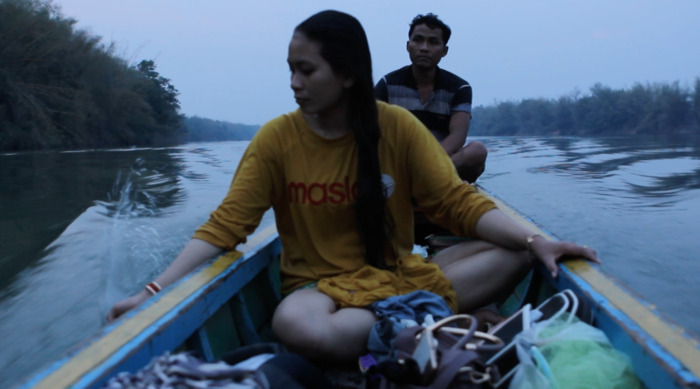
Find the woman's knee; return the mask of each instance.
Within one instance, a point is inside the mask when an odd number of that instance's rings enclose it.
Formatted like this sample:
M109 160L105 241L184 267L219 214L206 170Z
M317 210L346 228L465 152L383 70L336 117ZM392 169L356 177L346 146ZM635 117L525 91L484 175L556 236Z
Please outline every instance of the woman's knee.
M511 279L518 279L524 277L528 271L532 269L532 261L529 254L525 251L514 251L502 248L497 248L492 258L493 264L492 263L493 268L504 274Z
M434 256L432 260L442 269L458 261L464 260L486 251L497 249L498 247L491 243L480 240L472 240L460 243L459 243L446 248L442 250Z
M445 275L451 282L458 297L460 312L466 312L495 301L510 293L512 289L527 273L532 268L532 263L525 252L512 251L496 246L486 249L461 258L442 268Z
M325 335L323 323L328 323L324 316L330 315L329 309L332 308L332 302L326 295L316 296L313 295L311 290L296 292L286 298L280 303L275 312L272 319L272 329L275 336L283 343L294 348L306 347L309 345L314 345L323 344ZM331 305L327 306L323 300L324 297L328 299ZM318 294L320 292L312 291Z
M275 335L280 341L292 350L312 359L325 360L355 360L364 349L369 332L376 319L371 311L359 308L337 309L329 297L318 292L309 290L297 292L283 300L273 316L272 328Z

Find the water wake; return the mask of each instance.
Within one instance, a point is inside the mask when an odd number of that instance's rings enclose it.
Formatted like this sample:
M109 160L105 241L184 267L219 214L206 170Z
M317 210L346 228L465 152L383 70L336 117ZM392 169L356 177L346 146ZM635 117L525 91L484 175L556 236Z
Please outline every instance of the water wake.
M104 239L100 244L104 249L101 278L105 281L104 295L101 311L106 314L113 303L137 291L161 272L172 259L174 252L173 247L180 247L186 239L181 235L172 233L172 226L168 221L166 209L183 201L177 176L169 176L145 167L143 159L139 158L127 174L119 173L108 201L96 203L97 212L106 216L110 224Z

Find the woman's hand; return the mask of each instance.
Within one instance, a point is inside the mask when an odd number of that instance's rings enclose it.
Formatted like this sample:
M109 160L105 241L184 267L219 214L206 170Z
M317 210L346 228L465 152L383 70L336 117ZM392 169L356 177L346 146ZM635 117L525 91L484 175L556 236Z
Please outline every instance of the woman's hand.
M596 251L586 246L579 245L572 242L548 240L537 234L530 244L530 249L540 260L555 279L558 275L558 270L557 261L567 256L581 257L595 263L601 263L597 256Z
M139 293L122 300L114 304L107 316L107 321L108 323L113 321L128 311L134 308L150 297L151 295L144 290Z
M206 261L206 260L214 257L222 252L222 248L209 243L205 241L194 238L188 242L180 253L176 258L160 276L153 281L158 283L162 288L168 286ZM122 315L140 304L152 295L144 289L141 292L118 302L111 309L107 316L107 321L111 322Z

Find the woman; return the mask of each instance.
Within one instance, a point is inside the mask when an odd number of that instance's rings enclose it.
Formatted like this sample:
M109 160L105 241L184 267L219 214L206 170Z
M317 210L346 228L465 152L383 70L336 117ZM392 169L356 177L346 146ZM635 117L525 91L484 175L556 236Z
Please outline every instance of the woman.
M255 230L264 212L272 206L283 247L281 267L284 298L273 316L273 330L280 341L293 350L313 359L353 360L363 353L375 315L364 307L377 300L422 288L443 296L454 310L472 309L491 301L495 295L514 283L531 267L526 250L536 254L556 276L556 259L564 255L578 255L597 261L595 251L568 242L552 242L535 236L503 215L494 204L459 179L447 154L419 121L403 108L375 101L370 54L365 32L355 17L336 11L323 11L308 18L295 29L288 51L291 85L299 109L270 121L259 130L243 156L225 200L198 231L173 262L148 288L167 286L223 250L232 250ZM413 245L412 195L433 221L460 235L479 237L484 241L467 242L441 252L430 263L411 253ZM107 318L112 320L144 301L152 294L145 290L114 305Z

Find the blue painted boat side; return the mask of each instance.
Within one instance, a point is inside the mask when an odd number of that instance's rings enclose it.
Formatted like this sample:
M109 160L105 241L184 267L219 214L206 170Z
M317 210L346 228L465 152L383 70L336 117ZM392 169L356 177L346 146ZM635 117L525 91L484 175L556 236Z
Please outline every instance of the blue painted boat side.
M105 347L93 343L75 354L67 356L25 383L20 388L53 387L91 388L99 387L118 372L135 372L147 365L153 357L176 349L201 326L218 309L236 294L251 280L267 268L271 261L281 253L281 246L278 235L274 232L240 259L221 257L210 265L179 281L113 324L106 327L103 334L108 334L123 325L135 320L152 320L141 330L117 341L107 358L99 362L91 361L91 354L100 354L90 347ZM208 272L211 273L213 267L217 267L217 262L221 262L213 277L205 283L194 286L194 292L183 298L178 291L194 278ZM139 316L152 310L167 299L177 299L173 308L155 318ZM77 357L84 360L82 371L75 373L73 368L65 366ZM66 369L65 375L70 382L62 382L61 369Z
M630 292L622 288L619 283L599 270L597 266L582 260L572 260L562 264L559 276L556 280L542 267L538 269L547 282L554 286L556 290L571 289L587 298L594 310L597 326L607 335L614 347L629 356L639 378L650 388L700 388L700 344L679 327L674 325L649 308L648 304ZM493 199L499 207L512 217L528 224L538 232L551 239L553 235L536 225L534 221L524 216L495 196L482 189L482 193Z
M697 377L668 350L662 346L653 336L642 329L639 325L611 303L609 298L596 291L593 287L567 268L564 265L559 278L555 283L557 289L571 289L588 298L594 308L595 320L596 327L602 330L607 336L615 348L629 356L636 373L648 388L680 388L697 387L700 383ZM697 354L700 359L700 350L696 349Z

